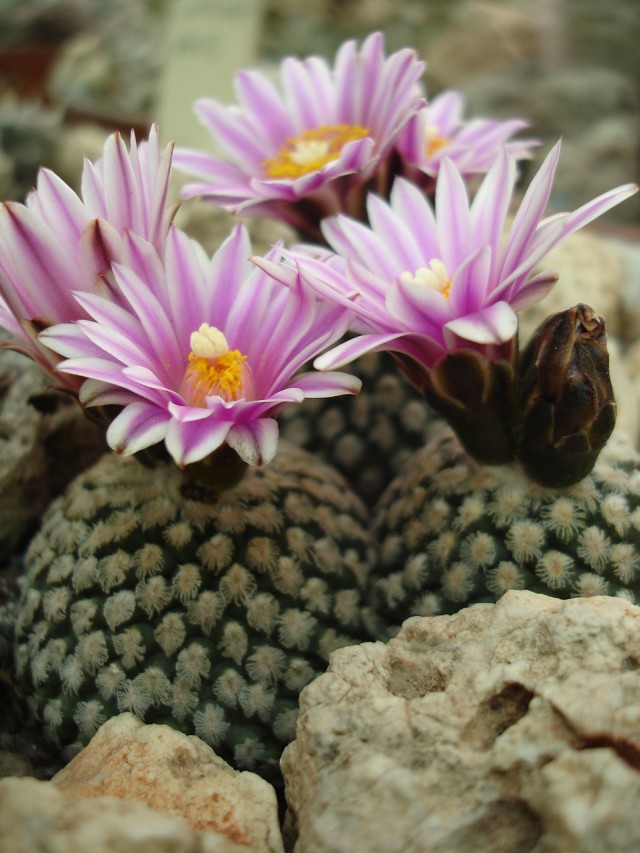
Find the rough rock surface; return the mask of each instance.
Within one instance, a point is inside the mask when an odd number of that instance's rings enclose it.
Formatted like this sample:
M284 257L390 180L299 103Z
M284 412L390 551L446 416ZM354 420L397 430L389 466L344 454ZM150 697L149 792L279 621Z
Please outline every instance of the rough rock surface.
M5 553L16 547L42 513L51 499L74 476L97 459L105 450L104 433L85 416L77 402L69 395L53 389L40 367L20 353L0 348L0 547Z
M559 600L522 591L508 593L495 605L479 604L451 616L409 619L389 644L367 644L335 652L329 671L303 690L297 738L285 751L283 763L289 809L287 831L296 851L430 851L440 853L482 853L491 851L596 853L640 849L640 613L640 609L624 600L602 597Z
M0 835L13 851L119 851L203 851L260 851L278 853L282 850L275 792L271 786L252 773L234 771L197 737L184 735L166 726L146 726L128 713L106 723L86 748L49 783L10 778L0 782Z
M135 853L243 853L261 848L250 848L222 838L212 833L199 833L179 818L161 814L136 801L107 796L94 800L79 799L66 795L50 783L27 778L10 777L0 781L0 836L5 850L17 853Z
M614 249L592 232L575 233L545 256L539 267L557 272L559 277L556 285L544 299L519 313L520 342L523 346L540 323L551 314L573 306L579 302L586 303L606 318L607 333L617 335L622 331L620 303L623 288L624 272L622 261Z

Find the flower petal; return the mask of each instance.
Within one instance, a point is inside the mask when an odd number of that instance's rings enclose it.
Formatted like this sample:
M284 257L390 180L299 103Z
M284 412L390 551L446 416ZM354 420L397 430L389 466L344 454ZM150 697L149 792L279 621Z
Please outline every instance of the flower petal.
M130 455L161 441L166 437L170 417L167 412L155 406L142 402L128 404L117 417L111 423L106 433L107 442L115 451L124 455Z
M250 465L260 466L270 463L275 455L277 450L279 430L277 421L272 418L263 418L254 422L236 424L230 429L226 440L228 445L235 450L243 461Z
M315 398L324 398L344 394L357 394L361 390L362 382L359 378L350 374L335 371L323 372L325 373L311 372L296 376L294 381L297 388L303 391L306 397Z
M232 425L231 421L221 421L212 416L195 421L178 421L172 418L168 427L165 442L168 451L176 463L182 466L200 461L208 456L223 444Z
M509 304L505 302L497 302L473 314L457 318L447 323L443 329L444 333L450 332L458 337L476 344L497 344L507 342L515 336L518 326L517 316Z

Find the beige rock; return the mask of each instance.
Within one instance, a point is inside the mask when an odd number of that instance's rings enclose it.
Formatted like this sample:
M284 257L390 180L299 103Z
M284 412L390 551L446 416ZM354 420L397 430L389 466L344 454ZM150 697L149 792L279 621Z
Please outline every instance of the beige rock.
M559 277L557 284L544 299L520 313L520 341L523 346L540 323L549 315L573 306L580 302L587 304L605 317L608 333L621 336L621 298L624 276L624 269L619 255L603 240L589 231L575 233L546 255L540 266L545 269L555 271Z
M329 670L303 690L297 738L286 750L282 760L289 810L287 831L296 851L390 851L444 853L487 853L497 851L549 853L640 850L640 609L621 599L600 597L560 600L521 591L507 593L496 605L478 604L451 616L409 619L393 641L342 649L333 655Z
M629 359L620 342L616 337L608 334L607 347L609 354L609 366L611 380L617 406L617 417L613 435L617 437L626 439L631 446L638 449L640 434L640 381L637 369Z
M0 547L8 551L16 547L29 529L39 518L49 502L75 475L95 461L105 450L104 430L88 419L71 395L55 390L41 368L23 354L6 349L0 349ZM0 342L6 339L5 333L0 328Z
M0 781L0 835L1 849L13 853L230 853L244 853L249 850L264 849L239 844L211 832L198 832L182 819L159 813L136 801L107 796L89 800L66 794L50 783L28 778L9 777Z
M115 797L138 801L163 814L183 818L196 832L213 833L233 845L230 850L239 845L245 850L278 852L282 849L275 792L271 785L253 773L235 771L215 754L211 748L195 736L187 736L165 725L145 725L131 714L123 714L104 724L87 747L53 778L52 785L73 799Z
M629 403L635 407L636 416L640 419L640 339L629 348L625 354L625 363L626 373L631 377L632 391L629 395ZM640 445L640 429L636 434L636 447Z

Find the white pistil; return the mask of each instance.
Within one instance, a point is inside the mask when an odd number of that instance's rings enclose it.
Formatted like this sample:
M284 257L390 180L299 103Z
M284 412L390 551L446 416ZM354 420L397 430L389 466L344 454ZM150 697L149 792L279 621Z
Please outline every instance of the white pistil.
M289 159L296 165L302 167L307 166L325 158L329 152L329 145L328 141L322 140L305 140L297 142L294 150L289 153Z
M438 291L448 298L449 291L451 284L447 270L443 262L438 259L432 259L427 266L420 267L413 273L406 271L401 274L400 279L401 283L407 285L416 285L427 286Z
M202 323L198 330L192 333L190 337L190 344L191 350L195 356L210 359L216 358L224 354L230 350L225 336L220 330L205 323Z

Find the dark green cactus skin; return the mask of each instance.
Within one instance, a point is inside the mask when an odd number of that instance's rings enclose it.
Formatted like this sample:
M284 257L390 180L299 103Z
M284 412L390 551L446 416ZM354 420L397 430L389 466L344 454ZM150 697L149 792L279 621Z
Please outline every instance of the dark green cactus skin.
M372 637L363 595L373 554L365 509L338 473L283 441L275 460L263 469L251 469L239 485L211 504L181 496L181 473L174 464L148 469L135 460L107 456L73 482L51 506L26 556L27 571L16 624L16 671L34 715L68 756L86 743L105 719L130 710L146 722L165 723L201 737L235 768L255 770L278 785L281 749L294 737L298 695L303 686L325 669L331 650Z
M285 409L279 416L282 435L295 444L313 453L334 467L349 479L350 486L371 508L386 487L402 468L407 459L427 441L434 422L440 422L440 418L431 413L424 399L409 381L389 353L370 353L358 359L346 368L363 380L362 390L355 398L351 396L305 400L301 405Z
M577 484L563 488L547 488L531 482L517 465L483 466L471 460L449 428L416 454L403 473L390 485L377 506L374 526L379 540L379 559L372 582L372 607L394 630L410 615L449 614L476 602L493 602L509 589L522 588L561 598L583 595L618 595L634 602L640 600L640 456L625 443L613 438L604 449L591 474Z

